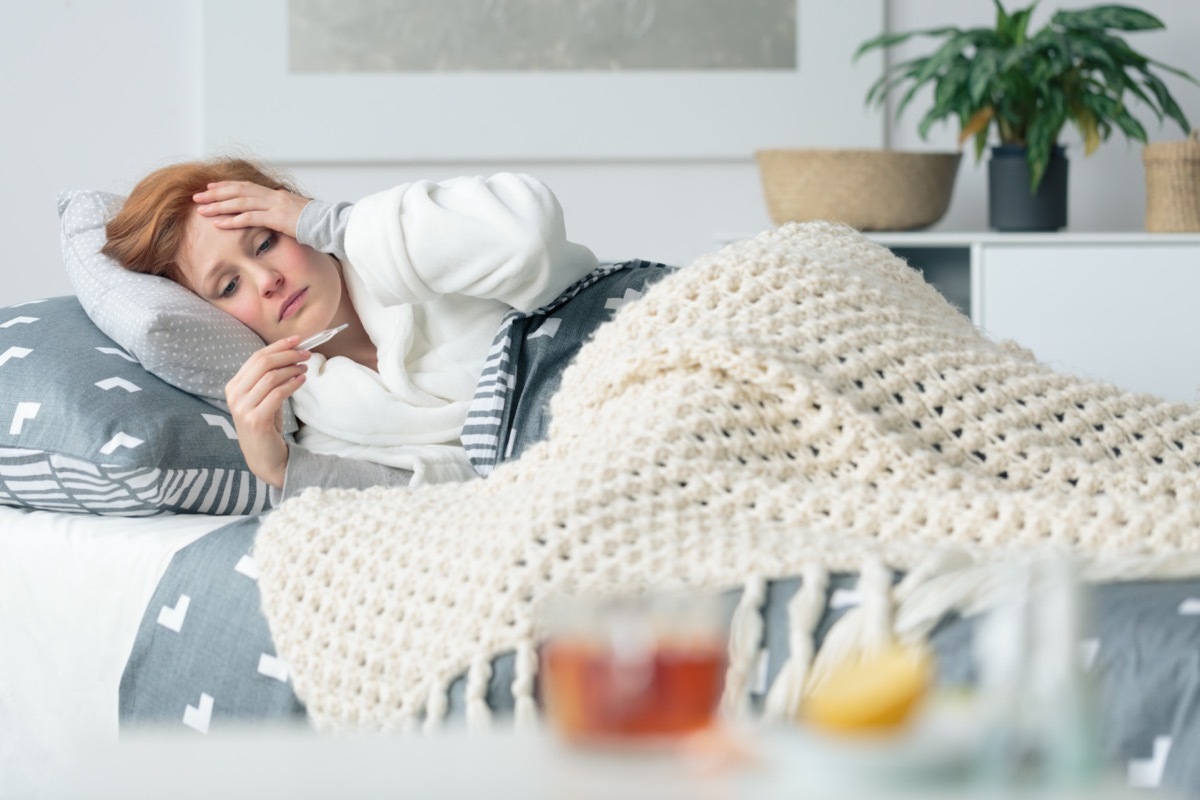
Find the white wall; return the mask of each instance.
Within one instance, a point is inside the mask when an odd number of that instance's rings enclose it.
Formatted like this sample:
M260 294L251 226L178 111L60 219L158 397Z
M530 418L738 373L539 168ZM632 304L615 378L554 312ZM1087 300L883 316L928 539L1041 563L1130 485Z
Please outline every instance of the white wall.
M0 217L9 257L0 305L70 292L59 257L55 195L66 188L100 188L123 193L148 169L202 153L200 118L200 0L48 0L9 4L0 31L0 102L5 122L0 127ZM641 257L682 264L713 247L722 234L751 234L770 226L751 154L744 159L724 162L529 163L499 165L534 172L554 187L566 208L570 236L593 247L603 258ZM1144 196L1139 148L1114 138L1089 160L1072 147L1070 227L1075 230L1139 230L1143 225ZM464 163L357 166L303 166L290 169L309 193L326 198L353 199L397 181L487 171L497 165ZM1141 0L1140 5L1165 19L1167 32L1134 34L1130 41L1155 57L1200 76L1200 3L1177 0ZM890 27L904 29L942 24L986 24L993 14L990 0L889 0ZM986 225L985 167L964 158L952 206L939 228L978 229ZM916 113L888 126L888 139L893 147L921 149L953 147L954 131L936 129L930 142L920 142L915 135ZM1200 125L1200 87L1171 83L1189 118ZM1092 3L1043 0L1039 23L1055 5L1078 6ZM1152 138L1180 138L1179 131L1149 125ZM849 66L829 64L830 81ZM714 109L713 124L720 124L720 109Z
M124 191L138 176L153 166L196 155L200 144L198 0L50 0L46 2L6 2L0 32L0 227L8 258L0 296L0 305L51 295L71 293L60 259L56 196L61 189L90 188Z

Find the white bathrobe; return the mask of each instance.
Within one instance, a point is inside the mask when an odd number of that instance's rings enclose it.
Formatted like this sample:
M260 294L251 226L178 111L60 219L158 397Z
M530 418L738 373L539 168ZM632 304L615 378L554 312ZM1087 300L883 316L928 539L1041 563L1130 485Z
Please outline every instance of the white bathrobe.
M297 441L312 451L362 459L414 471L413 484L470 478L475 475L460 443L461 431L485 358L502 319L510 309L529 311L548 303L599 265L589 249L567 240L561 207L548 187L528 175L502 173L489 177L461 177L441 182L417 181L368 196L354 205L346 228L344 273L351 300L378 351L378 372L339 356L328 360L314 353L308 379L294 397L296 414L304 423Z

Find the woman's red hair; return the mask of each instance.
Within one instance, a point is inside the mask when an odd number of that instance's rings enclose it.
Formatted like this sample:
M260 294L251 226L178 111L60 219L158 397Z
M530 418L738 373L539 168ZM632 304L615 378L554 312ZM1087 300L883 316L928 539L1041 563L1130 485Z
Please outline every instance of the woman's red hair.
M209 183L221 181L248 181L271 188L297 192L288 179L270 173L266 168L245 159L225 157L174 164L154 171L141 180L129 195L122 208L106 225L107 241L101 252L131 270L165 277L180 283L186 283L176 260L183 239L186 222L196 206L192 195L205 190Z

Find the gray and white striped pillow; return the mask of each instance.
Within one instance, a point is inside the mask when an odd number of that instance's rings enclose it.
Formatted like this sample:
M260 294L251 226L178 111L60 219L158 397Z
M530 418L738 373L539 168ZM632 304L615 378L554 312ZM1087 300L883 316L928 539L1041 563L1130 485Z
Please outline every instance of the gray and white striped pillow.
M250 472L243 459L229 415L198 397L167 384L150 373L97 328L74 297L56 297L0 309L0 504L49 510L131 516L165 513L254 514L268 506L268 487Z

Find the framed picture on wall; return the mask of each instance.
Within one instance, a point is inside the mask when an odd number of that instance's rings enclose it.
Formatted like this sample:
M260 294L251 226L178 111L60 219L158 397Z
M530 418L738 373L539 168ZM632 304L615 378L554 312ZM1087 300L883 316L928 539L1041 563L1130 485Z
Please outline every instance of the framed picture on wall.
M792 146L877 147L883 145L883 113L863 105L867 87L882 71L879 53L852 63L858 44L883 30L883 0L495 0L207 0L203 5L203 130L206 150L246 147L280 162L311 163L514 160L676 160L749 159L758 148Z

